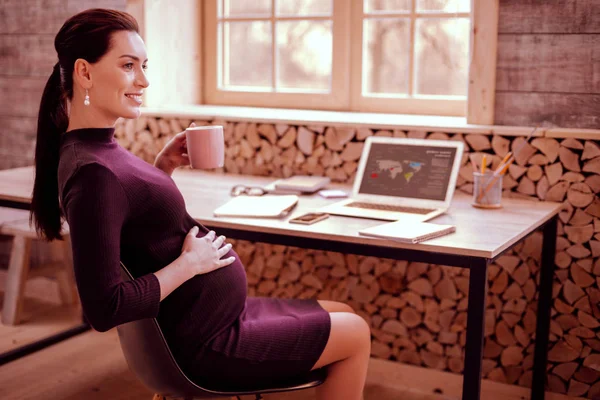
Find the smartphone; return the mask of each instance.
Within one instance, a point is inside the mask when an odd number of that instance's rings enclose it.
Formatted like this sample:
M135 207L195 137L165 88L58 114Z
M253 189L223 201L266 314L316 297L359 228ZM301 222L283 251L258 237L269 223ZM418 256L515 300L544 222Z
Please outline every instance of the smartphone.
M304 214L303 215L293 218L288 221L291 223L295 223L309 225L325 219L329 217L329 214L320 212L314 212L310 213Z

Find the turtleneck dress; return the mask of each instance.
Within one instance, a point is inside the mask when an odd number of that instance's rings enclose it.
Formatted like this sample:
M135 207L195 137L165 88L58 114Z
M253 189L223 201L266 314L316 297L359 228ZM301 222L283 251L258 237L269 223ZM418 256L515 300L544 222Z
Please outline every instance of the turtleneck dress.
M196 382L214 388L253 384L287 378L309 371L321 355L328 340L331 326L329 314L314 300L247 297L247 281L244 267L233 249L223 258L233 256L236 260L232 264L209 273L197 275L185 282L160 302L160 283L154 273L180 257L185 236L194 225L199 226L198 238L209 232L187 213L185 201L173 180L168 174L135 156L119 145L114 137L114 128L87 128L68 131L61 136L58 176L60 205L70 228L75 276L85 318L95 330L106 331L122 323L145 318L156 318L175 357L183 370ZM130 281L122 280L120 272L121 260L135 277Z

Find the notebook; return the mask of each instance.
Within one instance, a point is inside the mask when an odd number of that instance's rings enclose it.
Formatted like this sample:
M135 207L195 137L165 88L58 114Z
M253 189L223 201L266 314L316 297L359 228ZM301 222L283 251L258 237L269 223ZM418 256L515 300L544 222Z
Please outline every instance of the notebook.
M233 198L226 203L214 210L214 216L219 217L245 217L268 218L276 218L286 216L294 207L297 203L299 199L297 195L276 195L248 196L242 195Z
M364 145L350 198L321 208L317 211L331 214L394 221L402 219L410 219L414 221L426 221L447 211L452 200L462 156L464 145L461 141L381 137L368 137Z
M274 182L275 189L290 190L296 190L300 192L307 193L312 193L327 186L330 182L330 177L313 176L301 175L297 175L284 179L280 179Z
M369 228L359 231L361 235L390 239L405 243L417 243L434 238L453 233L456 229L454 225L445 225L422 222L417 223L402 221L394 221L396 222L387 223Z

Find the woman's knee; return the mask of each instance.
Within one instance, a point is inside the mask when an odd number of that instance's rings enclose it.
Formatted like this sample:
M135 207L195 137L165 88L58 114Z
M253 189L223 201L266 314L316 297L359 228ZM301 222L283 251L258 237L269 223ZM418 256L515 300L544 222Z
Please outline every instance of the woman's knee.
M331 321L331 329L328 341L322 354L313 369L319 368L329 364L349 358L358 354L370 354L371 336L369 325L363 318L354 313L340 312L330 313Z
M350 306L348 304L336 301L326 300L317 300L319 304L320 304L322 308L331 313L334 312L339 312L356 313L354 309Z
M331 323L331 330L337 342L350 347L350 348L354 348L360 345L370 344L371 338L370 328L367 322L360 316L354 313L341 312L339 313L330 313Z

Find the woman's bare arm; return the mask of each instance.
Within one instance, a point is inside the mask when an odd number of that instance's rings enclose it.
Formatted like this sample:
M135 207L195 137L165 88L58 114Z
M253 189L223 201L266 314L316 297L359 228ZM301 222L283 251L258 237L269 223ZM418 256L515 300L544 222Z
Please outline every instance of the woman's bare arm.
M194 275L190 266L190 256L184 253L168 265L155 273L160 285L160 302L171 293L185 282L193 277Z

